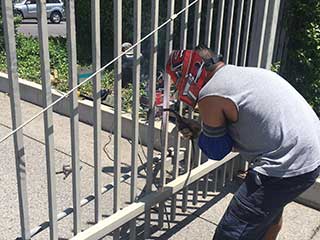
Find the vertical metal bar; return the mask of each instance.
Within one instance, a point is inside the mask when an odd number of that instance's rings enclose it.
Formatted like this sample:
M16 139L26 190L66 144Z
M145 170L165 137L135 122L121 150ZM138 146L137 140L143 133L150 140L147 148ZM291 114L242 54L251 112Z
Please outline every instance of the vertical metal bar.
M199 44L200 36L200 30L201 16L202 4L202 0L199 0L197 4L195 6L195 14L194 27L193 44L193 48L194 48ZM198 200L199 181L196 181L194 184L193 199L193 205L196 205ZM201 157L202 154L200 149L198 148L197 147L196 154L193 156L195 160L194 167L196 167L200 165Z
M276 62L281 60L283 55L285 38L286 32L285 28L283 27L284 25L284 18L285 12L284 10L286 6L287 1L280 1L279 12L277 27L275 45L275 51L273 57L273 62Z
M208 0L207 5L206 23L205 34L205 45L210 48L211 46L211 42L212 28L213 16L214 0Z
M239 0L238 2L237 11L236 28L235 35L234 39L235 39L233 47L232 62L232 64L236 65L238 64L239 52L240 40L241 36L242 20L243 14L244 0Z
M271 66L273 55L276 36L276 33L279 14L280 5L281 1L279 0L270 0L268 11L268 15L267 19L265 36L264 41L262 58L261 67L263 67L269 69L271 68Z
M194 23L193 40L193 48L194 48L199 44L200 34L200 30L201 16L202 4L202 0L199 0L195 5L195 16Z
M211 48L211 42L212 28L213 16L214 0L208 0L207 5L207 14L205 36L205 45L210 48ZM209 178L209 174L207 174L204 178L203 180L204 182L203 198L205 198L207 197L208 185Z
M235 160L231 160L230 165L230 171L229 180L230 182L233 181L234 172L234 168Z
M179 134L178 130L175 136L174 156L173 159L173 170L172 175L173 179L176 179L178 177L179 169L179 159L180 149L181 139L179 135ZM175 220L176 214L176 200L177 196L176 194L172 196L171 202L171 206L170 217L171 221ZM182 112L182 104L180 101L179 106L179 113L181 116Z
M22 124L20 97L20 93L17 69L17 61L14 28L12 1L10 0L1 0L4 32L4 36L6 52L7 65L9 84L10 103L11 107L12 124L12 128L15 129ZM16 165L16 173L18 193L21 234L23 240L27 240L31 239L30 232L29 219L28 202L26 178L26 163L23 136L23 130L21 129L13 135L15 155Z
M95 203L95 222L99 222L102 218L101 205L101 172L102 168L101 163L101 74L99 73L92 79L93 83L93 103L94 107L93 111L94 143L94 181ZM100 26L100 0L91 0L91 7L92 41L92 69L94 73L101 68L101 61Z
M230 50L231 46L232 32L233 19L234 13L234 9L235 1L233 0L229 0L228 7L227 23L226 26L227 26L226 33L224 49L224 57L225 63L229 63Z
M223 166L222 175L222 187L225 187L226 181L226 175L227 169L227 165L226 162Z
M47 173L48 195L49 210L50 232L50 239L53 240L58 239L57 228L57 217L56 194L55 165L54 156L54 147L53 124L53 109L51 108L44 112L45 145L46 151ZM49 54L48 34L47 21L46 4L46 0L37 0L37 6L38 28L40 47L41 75L43 99L43 107L46 107L52 103L51 84L50 77Z
M246 7L245 21L244 26L244 32L243 30L244 35L242 47L240 60L240 64L241 66L245 66L247 61L248 43L249 43L250 29L252 12L253 4L253 0L248 0Z
M250 46L249 51L248 64L249 66L260 67L261 65L263 46L264 41L265 33L267 18L267 14L268 10L269 0L264 0L266 1L256 1L255 4L253 23L254 28L252 28L252 36L250 40Z
M131 203L135 202L137 195L137 174L138 170L137 161L138 154L139 134L139 111L140 77L140 66L141 50L141 46L139 43L134 50L134 59L135 57L133 72L133 111L132 116L133 122L132 127L133 137L132 141L131 172L131 176L130 199ZM142 12L141 0L135 0L134 3L134 43L140 41L141 37L141 16ZM136 239L136 219L133 219L130 223L130 239Z
M224 10L225 0L221 0L219 1L218 10L217 20L216 33L215 48L214 50L218 53L220 53L221 49L221 44L222 36L223 26Z
M186 152L184 158L185 156L185 173L189 173L191 169L191 160L192 154L191 149L192 149L190 141L189 141L187 145L187 147ZM188 189L189 189L187 185L186 185L183 190L182 197L182 211L186 213L188 201ZM190 118L190 115L189 116Z
M194 206L195 205L198 203L198 198L199 184L199 180L198 180L194 183L193 200L192 202ZM196 153L194 157L195 159L194 167L196 167L200 165L202 155L203 155L200 149L200 148L197 147L196 149Z
M207 196L208 191L209 179L209 174L208 174L204 177L203 182L204 180L204 184L202 196L204 198L208 197ZM203 153L203 157L205 158L205 161L208 161L207 155L206 157Z
M168 116L169 118L168 112L163 112L163 121L161 141L162 143L161 160L160 183L160 189L165 185L166 181L166 160L168 145ZM172 50L173 46L173 28L174 22L172 21L166 25L166 44L165 59L168 59L169 55ZM163 108L169 108L170 83L168 75L165 72L164 77L165 78L164 85L164 91ZM164 211L165 205L165 201L159 202L159 212L158 227L161 229L163 226ZM167 18L170 18L174 13L175 0L168 0Z
M186 49L187 45L187 41L188 27L188 18L189 10L188 7L181 15L181 20L180 37L180 48L182 49ZM182 9L186 8L189 4L189 0L183 0L182 5Z
M78 105L77 92L75 91L69 96L70 100L70 115L71 137L72 164L72 172L73 206L73 231L75 235L81 231L80 204L80 171L79 148L79 118ZM75 15L74 0L66 1L66 9L67 45L68 51L69 73L69 89L73 89L77 84L77 66L76 43L75 20Z
M187 40L188 20L188 9L181 14L180 35L180 49L186 49L187 45ZM175 137L176 144L175 147L174 164L175 162L174 169L174 173L173 178L175 179L178 175L178 170L179 172L178 165L179 164L178 160L180 145L180 141L181 141L178 131ZM171 209L171 221L175 220L176 212L176 200L177 196L175 194L172 198ZM183 0L182 3L182 9L189 5L189 0ZM179 114L182 115L182 111L183 105L181 101L179 104Z
M214 187L213 191L216 193L217 192L218 184L217 185L218 181L218 170L217 168L214 172Z
M152 170L153 164L154 140L154 136L155 108L155 99L156 83L157 59L158 37L158 32L155 32L150 38L150 43L151 47L150 52L150 71L149 94L149 112L150 112L148 120L148 148L147 155L148 159L147 164L146 193L149 194L152 190L153 174ZM158 27L159 19L159 0L153 0L151 10L151 31ZM145 213L145 218L144 235L145 239L149 238L150 234L150 225L151 215L150 206L147 206Z
M120 162L121 158L120 153L121 128L121 92L122 84L121 71L122 67L121 63L121 59L116 61L114 66L115 70L115 81L114 85L115 99L115 114L114 118L115 126L114 134L115 132L114 141L114 212L118 211L120 207ZM114 56L118 56L121 54L122 32L122 0L114 0ZM114 239L119 239L119 229L114 232Z
M191 141L188 141L187 146L186 152L184 158L185 156L185 171L186 173L190 172L191 168L191 158L195 156L192 156L192 151L191 153L192 148ZM188 199L188 195L189 187L186 185L183 190L182 197L182 210L184 213L187 209ZM193 48L196 46L196 34L197 30L198 29L194 29L193 42L192 44ZM188 111L188 117L191 118L193 117L192 109L189 106ZM194 22L194 27L196 28L197 26L197 21ZM196 15L195 18L196 20Z

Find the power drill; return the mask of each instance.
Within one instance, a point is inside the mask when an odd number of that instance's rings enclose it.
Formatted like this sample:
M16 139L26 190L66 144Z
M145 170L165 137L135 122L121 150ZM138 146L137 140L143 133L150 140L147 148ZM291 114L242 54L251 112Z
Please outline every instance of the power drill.
M184 138L191 139L196 139L199 135L201 131L201 124L197 121L192 119L188 119L182 116L174 110L169 108L166 108L162 110L164 111L168 111L168 112L173 114L175 118L175 123L179 132L183 135Z

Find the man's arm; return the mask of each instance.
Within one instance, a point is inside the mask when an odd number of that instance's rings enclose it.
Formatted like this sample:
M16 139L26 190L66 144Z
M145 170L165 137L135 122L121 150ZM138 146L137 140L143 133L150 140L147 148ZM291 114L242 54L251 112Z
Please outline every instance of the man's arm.
M198 103L200 113L203 124L203 130L200 135L198 144L201 149L209 158L213 159L220 160L228 154L232 150L233 144L233 140L229 135L227 131L226 125L227 121L237 121L237 111L234 105L230 100L220 97L215 96L211 96L203 99Z

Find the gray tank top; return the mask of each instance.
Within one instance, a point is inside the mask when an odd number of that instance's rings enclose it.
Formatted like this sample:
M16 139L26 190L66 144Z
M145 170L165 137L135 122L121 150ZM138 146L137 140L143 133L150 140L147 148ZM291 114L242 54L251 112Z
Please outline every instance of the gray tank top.
M249 161L254 169L258 172L267 176L282 177L290 177L295 176L309 172L317 168L320 164L320 122L317 116L309 105L301 95L285 80L275 73L268 70L248 67L239 67L231 65L226 65L217 71L213 77L201 90L199 94L199 100L208 96L218 96L227 98L233 101L238 110L238 118L237 122L228 124L228 132L235 142L235 147L245 159Z

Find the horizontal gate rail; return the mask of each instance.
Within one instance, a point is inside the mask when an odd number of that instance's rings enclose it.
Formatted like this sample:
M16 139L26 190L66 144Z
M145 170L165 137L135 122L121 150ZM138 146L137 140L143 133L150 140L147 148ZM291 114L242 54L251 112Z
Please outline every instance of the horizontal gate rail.
M31 239L33 237L44 230L50 226L50 222L46 221L31 229L30 231L30 235ZM62 211L57 214L57 221L59 221L63 219L75 211L74 207L68 207ZM91 194L80 200L80 207L84 207L95 199L95 194ZM115 183L111 182L101 187L101 193L102 195L110 191L114 188L114 184ZM122 175L119 180L121 184L122 183L131 178L133 173L131 171L127 173ZM146 162L144 165L140 165L137 170L139 172L145 169L146 169ZM159 163L161 156L155 156L153 160L154 163ZM183 152L180 152L178 160L184 159L183 158ZM15 240L21 240L24 238L18 238ZM170 157L167 158L168 162L169 160L171 161Z
M174 180L167 184L163 187L162 191L153 192L141 199L139 201L128 206L107 218L101 221L95 225L80 233L76 236L71 239L74 240L92 240L99 239L123 225L133 219L144 213L145 209L150 207L169 198L183 189L186 185L190 185L204 176L217 168L226 164L230 161L234 161L239 155L236 153L229 153L223 160L217 161L214 160L208 161L193 169L188 173L179 176Z

